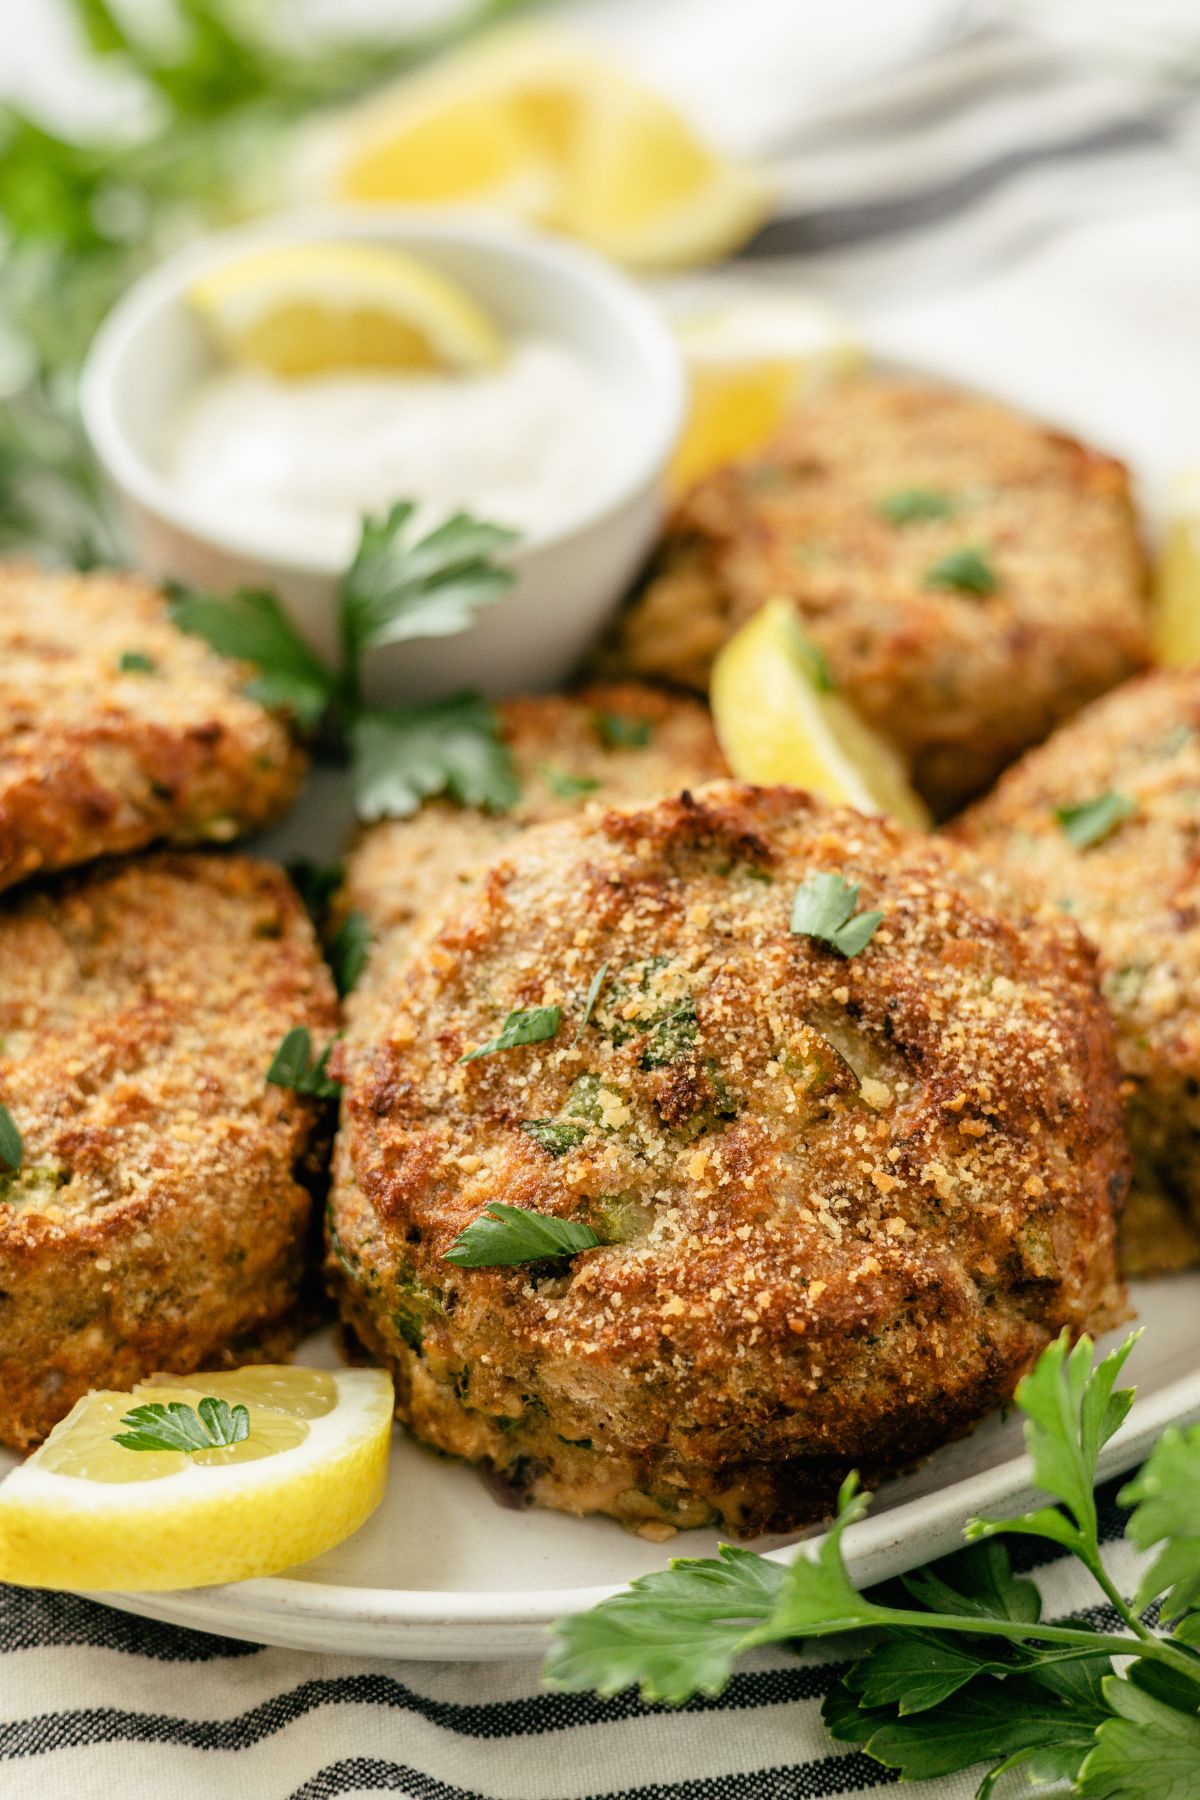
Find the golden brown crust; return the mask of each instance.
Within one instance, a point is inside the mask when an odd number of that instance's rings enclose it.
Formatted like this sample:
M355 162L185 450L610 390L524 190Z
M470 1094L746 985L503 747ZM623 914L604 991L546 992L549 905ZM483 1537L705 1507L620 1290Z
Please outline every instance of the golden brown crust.
M1070 924L1035 924L939 847L877 819L826 809L798 792L717 785L700 793L533 829L501 850L462 898L424 932L337 1052L347 1091L335 1171L330 1267L350 1323L397 1375L401 1414L426 1441L488 1464L528 1500L655 1527L719 1520L738 1533L787 1528L823 1512L850 1466L874 1479L958 1433L1003 1398L1051 1336L1119 1315L1113 1212L1127 1181L1110 1021L1094 987L1092 956ZM457 1233L495 1200L591 1222L607 1242L569 1267L459 1270L443 1259ZM795 886L821 870L840 871L885 918L869 946L852 960L788 929ZM461 1055L492 1037L510 1008L562 1007L555 1039L461 1064ZM609 970L587 1026L583 998L604 963Z
M283 1346L296 1296L317 1168L318 1106L263 1079L279 1039L294 1024L306 1024L321 1045L336 1028L336 1003L306 915L282 871L242 857L164 853L65 879L49 889L11 897L0 909L0 1093L24 1138L22 1170L0 1180L0 1441L24 1449L39 1441L89 1386L125 1388L155 1370L184 1372Z
M1135 1167L1134 1183L1122 1230L1123 1261L1131 1274L1157 1273L1200 1261L1200 670L1162 670L1127 684L1094 705L1009 771L994 792L957 822L956 834L1050 906L1067 910L1098 949L1104 991L1115 1017ZM1074 847L1055 811L1110 793L1132 801L1134 810L1101 840L1085 848Z
M719 646L768 598L790 597L848 699L908 757L917 787L940 817L983 790L1004 766L1064 717L1147 662L1146 573L1124 467L991 401L930 384L875 375L838 385L799 412L769 453L703 479L676 508L655 575L621 623L614 666L703 688ZM999 583L991 596L928 586L924 576L935 561L964 546L984 546ZM954 499L953 517L895 525L879 513L880 500L902 489L928 490Z
M138 578L116 573L78 575L0 563L0 888L104 855L127 852L165 839L177 844L224 842L271 822L292 801L306 762L284 725L242 692L247 671L171 625L161 593ZM121 671L121 657L130 653L151 661L150 671Z

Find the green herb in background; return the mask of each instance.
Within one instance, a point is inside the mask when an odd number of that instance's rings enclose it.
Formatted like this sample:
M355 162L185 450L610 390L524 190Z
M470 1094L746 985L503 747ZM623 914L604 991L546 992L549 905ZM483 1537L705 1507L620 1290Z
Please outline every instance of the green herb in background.
M459 1234L444 1259L462 1268L516 1265L574 1255L599 1245L601 1241L591 1227L585 1224L538 1213L496 1201Z
M0 1103L0 1171L14 1173L20 1169L24 1153L22 1137L8 1108Z
M327 1075L327 1063L333 1047L332 1042L328 1043L314 1063L312 1052L311 1036L306 1026L297 1026L288 1031L280 1043L265 1076L267 1083L320 1099L337 1099L341 1092L340 1084Z
M1113 830L1136 810L1136 804L1130 797L1110 791L1088 801L1077 804L1055 807L1055 818L1074 847L1081 850L1091 847L1107 838Z
M232 1408L223 1400L209 1396L200 1400L197 1409L180 1402L146 1404L133 1409L122 1417L121 1424L132 1428L127 1432L114 1435L113 1441L130 1451L171 1451L193 1454L199 1451L227 1447L247 1439L251 1433L247 1407L239 1403Z
M10 105L0 105L0 546L37 545L84 565L120 557L120 541L78 419L75 381L98 322L132 280L165 251L201 231L261 209L296 125L314 110L343 104L474 30L522 8L527 0L480 0L450 26L369 42L319 42L301 53L291 48L287 7L253 8L253 26L232 0L169 0L166 20L97 0L66 0L84 42L98 61L135 79L145 101L126 110L141 121L139 128L82 143Z
M1054 1502L1015 1519L976 1520L966 1528L970 1547L867 1596L851 1582L842 1557L843 1534L867 1509L854 1475L843 1484L834 1525L815 1548L803 1548L789 1567L726 1545L715 1559L679 1559L587 1613L560 1623L545 1674L551 1687L610 1694L635 1685L646 1700L673 1703L722 1690L739 1653L759 1645L864 1632L866 1647L825 1701L822 1715L830 1732L914 1782L988 1763L977 1800L989 1800L1001 1775L1018 1768L1034 1787L1068 1781L1072 1793L1095 1800L1194 1800L1200 1789L1200 1426L1168 1430L1119 1499L1134 1509L1126 1531L1138 1549L1160 1549L1131 1602L1116 1589L1101 1560L1094 1495L1099 1453L1127 1416L1134 1392L1114 1385L1136 1337L1092 1367L1093 1343L1085 1336L1071 1352L1064 1332L1017 1388L1036 1485ZM1086 1617L1044 1622L1036 1583L1013 1576L1001 1534L1045 1538L1085 1563L1121 1629L1097 1630ZM1164 1636L1144 1616L1156 1603Z
M366 919L360 911L353 910L347 915L329 941L327 953L339 998L345 998L354 988L366 962L370 946L370 932Z

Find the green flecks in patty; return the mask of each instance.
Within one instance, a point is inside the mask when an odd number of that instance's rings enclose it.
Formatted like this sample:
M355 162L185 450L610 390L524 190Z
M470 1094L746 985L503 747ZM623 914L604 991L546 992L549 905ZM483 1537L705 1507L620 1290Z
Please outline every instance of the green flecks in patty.
M594 792L600 785L599 780L592 777L576 775L568 771L560 771L548 765L540 765L539 772L549 788L558 798L569 801L583 797Z
M523 1121L519 1127L552 1156L562 1156L582 1143L593 1128L606 1132L614 1131L629 1120L628 1110L618 1090L603 1082L595 1073L585 1073L575 1080L559 1113L553 1118Z
M1072 845L1080 851L1100 843L1136 811L1136 802L1124 794L1108 791L1092 799L1076 804L1055 806L1054 816Z
M588 1126L553 1118L521 1121L519 1129L533 1139L541 1148L554 1157L561 1157L580 1145L588 1135Z
M636 1193L627 1191L619 1191L614 1193L597 1195L589 1204L588 1217L596 1233L606 1245L633 1242L647 1233L654 1219L654 1207Z
M594 716L593 721L594 729L607 749L646 748L652 740L653 730L651 723L647 720L617 713L601 713Z
M332 1202L326 1205L326 1226L330 1246L335 1258L345 1275L352 1280L357 1280L361 1272L361 1265L356 1258L352 1260L345 1250L334 1217Z
M948 519L958 512L958 503L953 497L943 492L915 487L896 489L880 498L876 504L876 513L889 523L901 527L916 523Z
M658 955L626 966L613 981L595 1015L596 1023L616 1047L643 1035L646 1040L640 1060L642 1069L662 1067L678 1062L694 1050L698 1034L698 1022L693 996L682 977L669 974L672 959L665 955Z
M142 651L134 650L125 650L118 659L118 672L148 675L157 673L157 665L151 657Z
M950 552L934 561L924 572L923 580L925 587L949 589L982 597L991 596L1000 585L985 550L975 546L966 546Z
M17 1169L0 1172L0 1203L16 1206L33 1203L67 1184L71 1178L70 1170L48 1165L28 1165Z

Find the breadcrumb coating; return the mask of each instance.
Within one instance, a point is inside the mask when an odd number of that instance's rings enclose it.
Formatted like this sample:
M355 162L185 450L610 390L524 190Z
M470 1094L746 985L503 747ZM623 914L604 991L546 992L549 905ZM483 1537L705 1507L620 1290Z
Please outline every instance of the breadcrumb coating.
M110 572L81 575L4 562L0 567L0 888L106 855L140 849L163 839L176 844L224 843L271 822L292 802L306 763L284 724L242 691L249 671L174 628L161 592L134 576Z
M1200 670L1161 670L1124 686L1083 712L1009 772L995 791L958 821L956 834L1049 907L1069 914L1098 949L1104 994L1114 1014L1134 1159L1134 1181L1122 1228L1122 1257L1130 1273L1151 1274L1200 1262ZM1112 822L1096 841L1078 846L1065 828L1061 812L1110 796Z
M67 878L47 889L11 896L0 907L0 1096L22 1135L25 1153L18 1172L0 1175L0 1441L22 1450L38 1443L89 1387L127 1388L154 1371L184 1372L276 1354L287 1344L303 1264L313 1188L319 1185L319 1105L264 1080L275 1049L289 1027L305 1023L322 1046L337 1027L336 1002L307 917L282 872L244 857L163 853Z
M608 666L704 688L716 650L765 600L789 597L845 695L908 759L916 786L939 817L986 789L1002 768L1078 708L1148 662L1146 569L1123 465L996 403L940 386L875 374L837 385L798 412L770 451L705 477L678 505L650 583L622 619ZM995 591L954 585L944 559L979 552Z
M1004 1399L1050 1337L1121 1316L1113 1221L1128 1179L1111 1023L1096 990L1092 955L1072 925L1023 917L1000 887L928 840L793 791L718 786L531 829L505 845L411 946L334 1055L345 1093L331 1212L329 1268L354 1331L396 1374L400 1415L424 1441L486 1465L511 1497L577 1513L600 1511L653 1534L716 1520L741 1535L790 1528L824 1513L850 1467L874 1481L961 1432ZM603 1244L566 1262L463 1270L444 1260L457 1235L495 1200L592 1225ZM788 927L797 884L836 871L882 919L866 948L851 958ZM554 1038L462 1062L516 1009L561 1008Z

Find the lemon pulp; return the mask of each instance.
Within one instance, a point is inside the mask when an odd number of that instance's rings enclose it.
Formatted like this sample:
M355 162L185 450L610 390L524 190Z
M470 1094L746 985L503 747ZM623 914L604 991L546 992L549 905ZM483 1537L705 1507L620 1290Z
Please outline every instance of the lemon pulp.
M1200 467L1181 474L1173 488L1165 544L1156 570L1154 636L1158 659L1170 666L1192 666L1200 664Z

